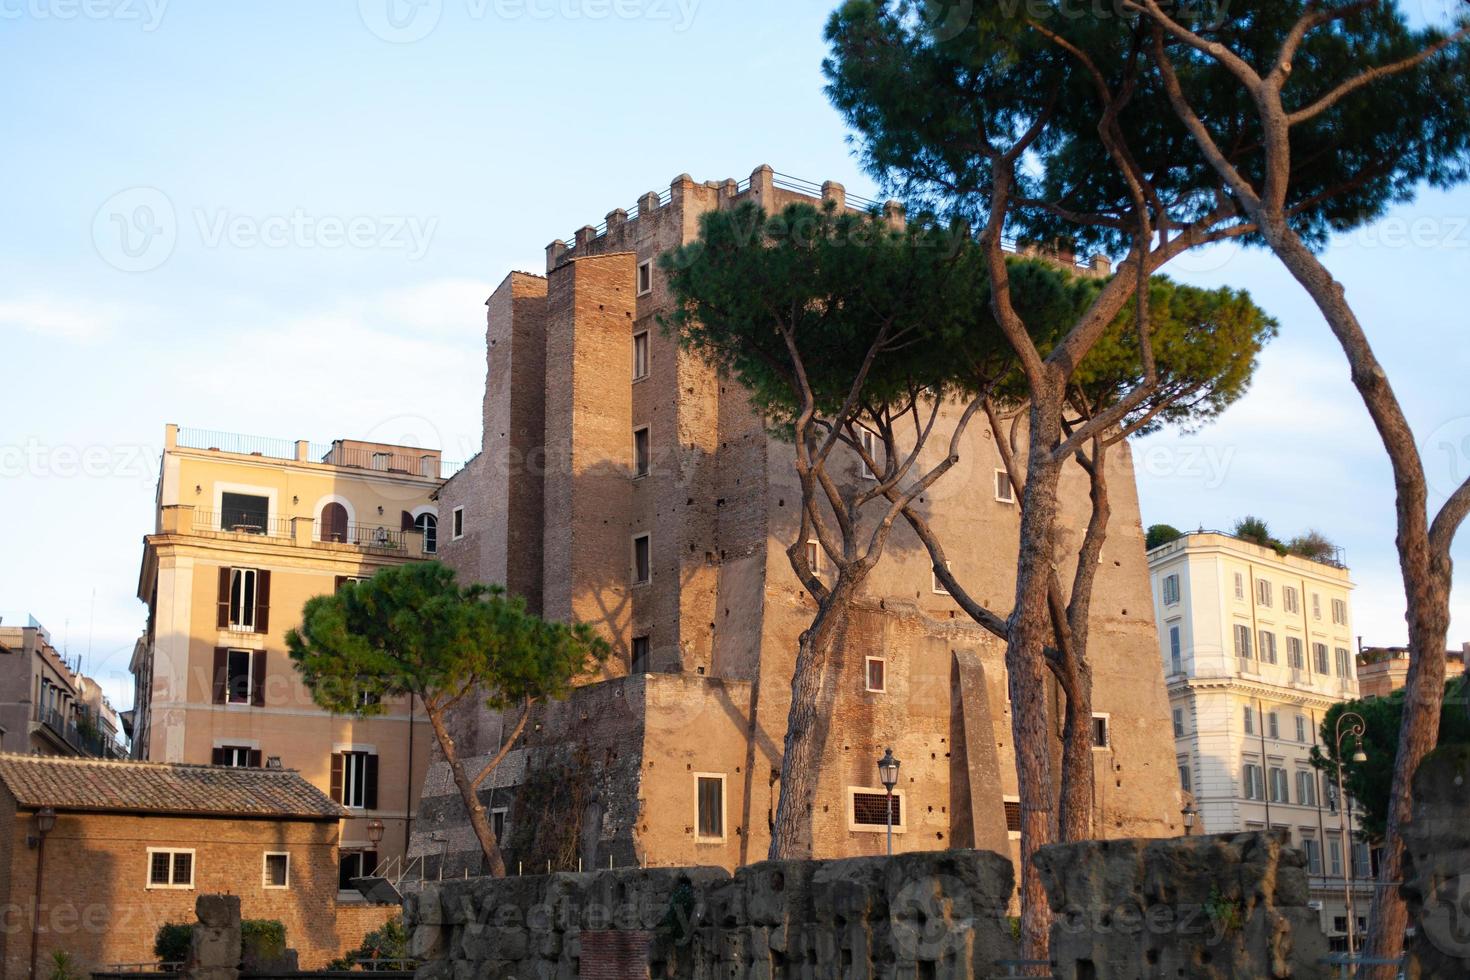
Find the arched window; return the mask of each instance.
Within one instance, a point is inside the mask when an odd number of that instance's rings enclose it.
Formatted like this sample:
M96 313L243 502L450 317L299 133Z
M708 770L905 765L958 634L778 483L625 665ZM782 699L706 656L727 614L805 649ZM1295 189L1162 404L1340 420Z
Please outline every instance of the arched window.
M434 554L437 550L437 519L434 514L426 512L414 519L414 526L423 533L424 549L425 553Z
M340 503L334 501L328 503L323 507L321 515L321 532L320 539L325 542L345 543L348 539L348 513L345 507Z

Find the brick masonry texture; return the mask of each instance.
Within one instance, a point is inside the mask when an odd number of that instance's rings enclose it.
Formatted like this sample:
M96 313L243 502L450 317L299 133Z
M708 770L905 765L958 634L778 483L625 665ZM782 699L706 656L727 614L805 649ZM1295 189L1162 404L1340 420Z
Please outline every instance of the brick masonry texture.
M789 446L769 434L740 387L664 334L658 319L673 307L658 256L697 237L699 215L753 200L771 211L809 198L777 186L770 168L759 168L747 183L674 180L666 197L646 195L635 219L614 211L601 234L583 228L573 247L555 242L548 250L547 280L514 273L487 304L486 443L481 457L443 488L440 505L466 500L466 539L443 547L443 558L469 580L508 583L554 618L574 617L597 624L617 653L562 704L541 705L524 742L511 753L522 774L579 752L594 770L577 851L584 867L713 865L733 869L767 854L797 641L815 611L784 554L798 533L800 497ZM901 762L905 819L894 841L898 851L983 847L1014 855L1003 804L1016 790L1003 647L933 588L928 556L907 527L899 526L863 593L822 695L826 717L822 775L809 833L813 857L875 855L885 846L882 828L853 826L851 793L877 787L876 760L889 745ZM1113 516L1093 605L1094 710L1109 715L1109 745L1095 751L1097 833L1114 838L1182 834L1179 793L1165 696L1131 458L1122 446L1110 457ZM984 423L972 426L958 465L918 505L945 542L956 573L983 602L1005 611L1013 593L1018 508L994 498L999 454ZM450 873L477 872L480 860L441 759L430 776L412 850ZM1088 517L1086 475L1074 465L1065 473L1058 544L1063 582ZM453 719L456 742L482 758L499 748L507 720L481 706L468 706ZM725 832L717 839L695 838L695 786L700 773L724 777ZM526 392L541 392L543 467L495 463L502 433L521 433L533 457L537 407ZM652 582L631 582L632 539L650 533ZM633 473L633 431L647 425L652 458L647 476ZM885 659L888 690L870 693L864 682L867 657ZM514 782L481 794L517 823ZM633 337L647 331L648 376L632 378ZM505 563L472 540L509 540ZM840 481L860 481L856 457L838 463ZM648 661L633 671L634 638L647 638ZM639 295L639 267L654 262L649 290ZM545 358L525 352L540 334ZM829 184L826 197L841 203L842 188ZM1058 693L1035 692L1056 708Z
M303 968L318 968L360 943L362 936L398 912L397 908L337 905L337 822L214 818L62 812L46 839L40 901L32 903L38 851L27 846L26 836L34 831L34 814L17 810L11 797L0 793L0 858L0 952L6 980L27 978L33 908L40 927L37 962L45 964L53 951L66 951L84 972L100 964L153 962L153 941L160 924L195 922L195 898L210 893L237 895L246 919L277 919L285 924L288 944L298 950ZM148 887L149 847L194 850L194 888L160 889ZM264 888L264 853L283 852L290 854L289 889Z

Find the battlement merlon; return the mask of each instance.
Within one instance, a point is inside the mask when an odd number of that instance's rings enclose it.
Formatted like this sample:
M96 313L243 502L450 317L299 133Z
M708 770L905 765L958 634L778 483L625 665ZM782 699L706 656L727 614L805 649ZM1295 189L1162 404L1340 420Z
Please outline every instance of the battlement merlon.
M749 199L771 212L795 202L817 203L831 201L838 207L861 212L879 212L896 227L903 227L906 219L904 205L896 200L880 202L849 194L841 183L830 181L819 184L778 173L768 165L760 165L744 180L729 178L722 181L697 182L687 173L674 178L666 192L648 191L632 209L618 208L608 213L600 226L585 225L569 237L553 241L546 247L546 267L548 274L575 255L628 248L629 235L636 236L642 219L671 207L686 211L686 221L697 222L697 215L711 209L724 209ZM697 201L696 208L685 207Z

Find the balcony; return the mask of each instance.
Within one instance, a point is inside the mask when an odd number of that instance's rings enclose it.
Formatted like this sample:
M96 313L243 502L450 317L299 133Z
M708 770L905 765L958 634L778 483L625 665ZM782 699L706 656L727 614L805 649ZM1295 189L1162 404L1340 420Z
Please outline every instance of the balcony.
M159 531L163 534L178 534L246 542L251 541L279 546L314 548L349 548L376 554L412 559L433 558L434 550L426 549L423 533L414 529L404 530L384 525L350 523L316 530L316 521L311 518L268 518L261 516L244 516L234 519L223 519L216 512L196 510L190 505L166 505L161 510Z
M53 738L80 755L110 759L122 759L127 757L125 750L113 740L105 738L95 727L79 725L76 721L59 710L37 705L33 719Z

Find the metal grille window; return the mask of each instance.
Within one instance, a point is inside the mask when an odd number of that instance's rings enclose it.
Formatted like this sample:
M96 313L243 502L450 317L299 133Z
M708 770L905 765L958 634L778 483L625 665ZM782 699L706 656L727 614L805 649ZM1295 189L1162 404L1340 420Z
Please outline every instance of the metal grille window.
M885 811L888 805L889 796L883 793L861 792L853 792L853 823L857 825L879 827L886 827ZM891 798L892 825L898 827L902 822L902 798L894 794Z
M1021 806L1019 800L1007 799L1003 803L1007 827L1007 831L1011 833L1021 833Z
M185 889L192 888L194 883L193 872L194 850L172 850L150 849L148 853L149 857L149 871L148 888L172 888Z
M264 855L263 887L270 889L283 889L289 887L289 854L282 852L269 852Z

